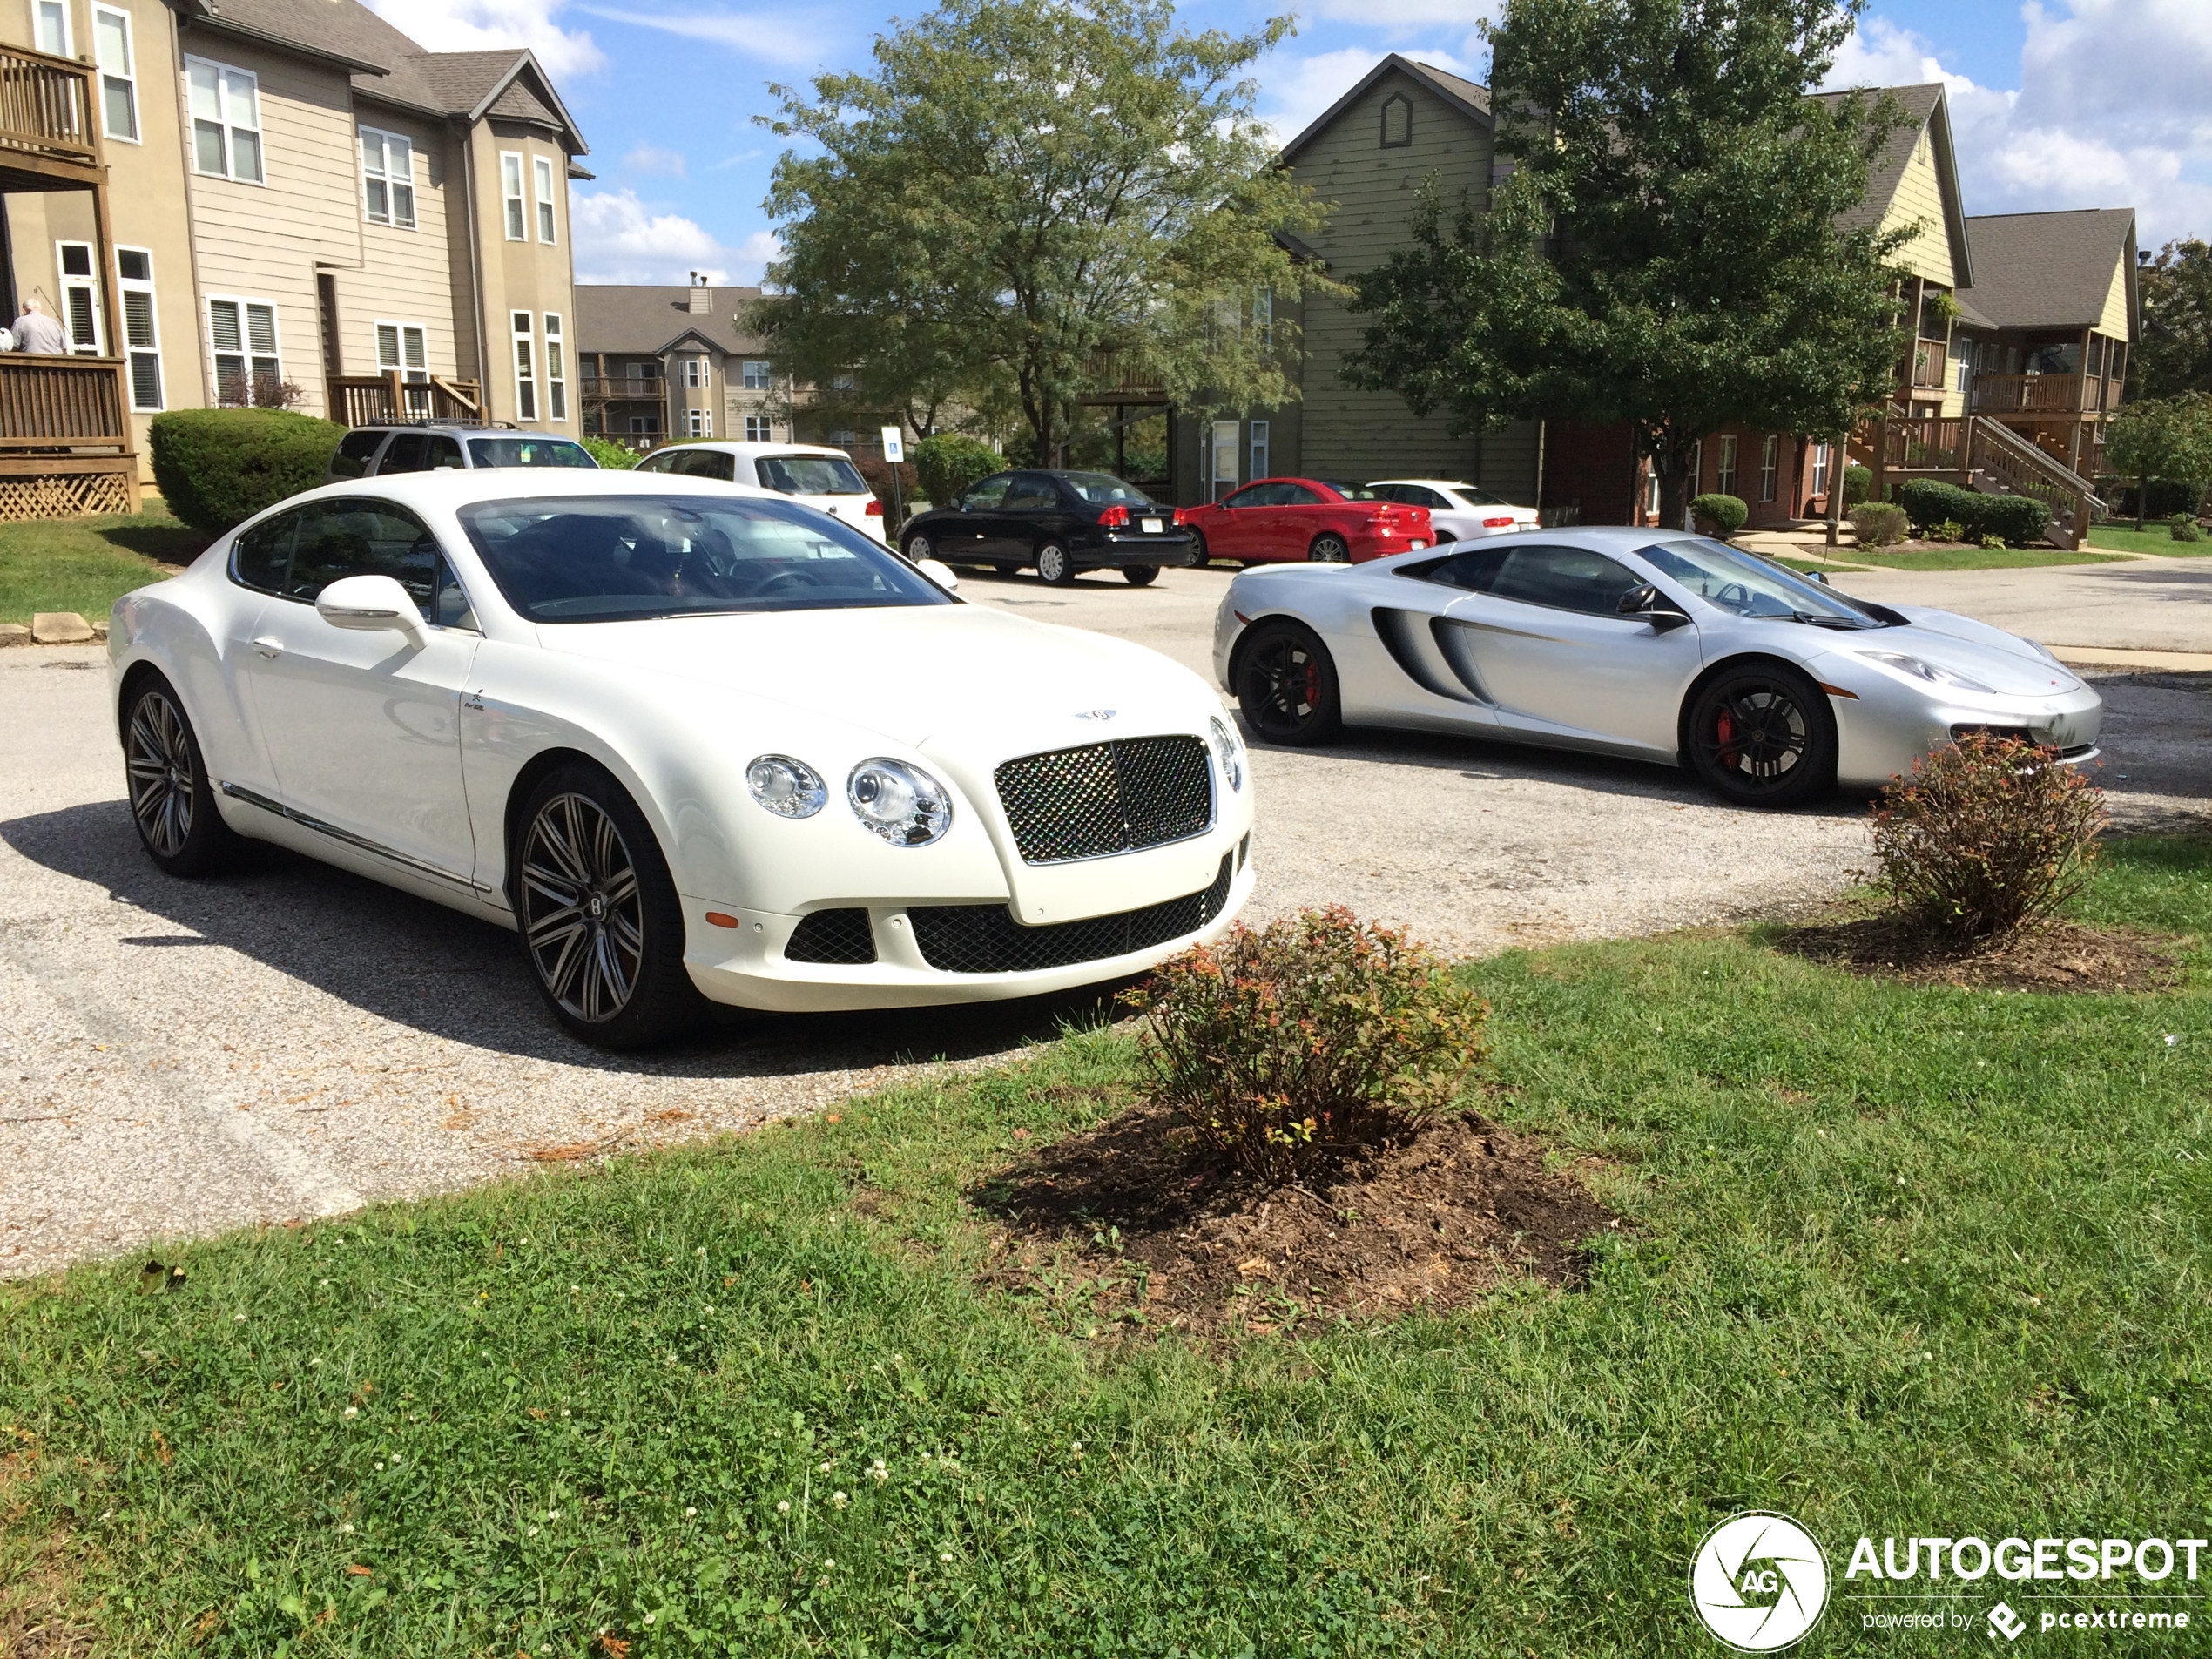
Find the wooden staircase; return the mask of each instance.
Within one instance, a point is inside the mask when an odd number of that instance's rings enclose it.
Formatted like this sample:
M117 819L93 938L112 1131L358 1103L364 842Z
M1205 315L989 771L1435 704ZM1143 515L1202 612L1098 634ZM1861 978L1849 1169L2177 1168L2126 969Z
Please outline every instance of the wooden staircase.
M2109 509L2096 495L2094 483L2029 440L1993 419L1975 415L1949 420L1890 418L1862 426L1847 446L1847 455L1873 471L1873 498L1884 499L1887 485L1924 476L1991 494L2032 496L2044 502L2053 515L2045 539L2054 546L2072 550L2085 539L2091 522L2107 516Z

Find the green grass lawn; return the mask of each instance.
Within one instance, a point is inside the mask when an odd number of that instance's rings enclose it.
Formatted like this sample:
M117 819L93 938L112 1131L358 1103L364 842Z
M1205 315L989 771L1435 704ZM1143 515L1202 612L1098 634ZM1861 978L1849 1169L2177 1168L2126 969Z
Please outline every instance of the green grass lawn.
M118 597L165 575L164 565L187 563L206 544L206 539L172 517L155 496L152 509L135 516L115 515L0 523L0 622L28 624L36 611L75 611L93 621L105 617Z
M2087 536L2090 547L2168 556L2194 557L2212 556L2212 532L2195 543L2175 542L2166 525L2151 520L2141 532L2134 530L2132 519L2092 526Z
M2115 562L2108 556L2088 550L2040 547L1993 550L1966 548L1910 550L1856 547L1838 550L1856 566L1897 570L1943 570L2027 568L2050 565L2081 564Z
M1899 1650L1860 1626L1868 1587L1840 1577L1857 1536L2202 1535L2212 1490L2212 842L2148 841L2120 846L2084 913L2190 936L2187 984L2159 995L2069 997L1902 988L1780 954L1747 934L1693 934L1512 954L1466 969L1493 1002L1494 1114L1548 1140L1629 1224L1602 1239L1588 1289L1507 1291L1457 1313L1230 1345L1094 1340L1080 1290L1022 1305L977 1290L990 1238L961 1195L1021 1147L1083 1123L1134 1074L1123 1036L1081 1033L1011 1069L905 1089L734 1142L183 1250L184 1288L141 1296L136 1258L0 1292L0 1587L51 1586L113 1655L585 1655L604 1629L636 1659L667 1655L1713 1655L1682 1588L1690 1552L1716 1519L1746 1507L1784 1510L1826 1544L1837 1600L1800 1653ZM2110 1587L1943 1581L1978 1649L1986 1608L2107 1604ZM2202 1624L2207 1589L2176 1575L2164 1588Z

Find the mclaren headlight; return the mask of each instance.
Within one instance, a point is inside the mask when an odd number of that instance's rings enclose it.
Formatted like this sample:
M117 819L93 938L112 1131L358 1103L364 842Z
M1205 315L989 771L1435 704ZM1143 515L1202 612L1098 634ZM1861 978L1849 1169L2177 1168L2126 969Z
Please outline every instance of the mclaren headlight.
M1867 651L1858 654L1894 671L1922 680L1929 684L1975 693L1993 694L1993 689L1969 677L1907 654L1890 651Z
M767 753L754 759L746 769L746 782L749 792L757 803L773 814L791 819L805 819L818 813L827 802L826 786L820 776L806 764L788 756Z
M953 812L950 794L935 778L920 767L890 758L867 759L854 768L848 779L847 799L853 813L863 825L893 846L924 846L941 838L951 825Z
M1244 758L1240 740L1236 732L1219 717L1209 717L1213 747L1223 775L1233 792L1241 792L1244 779Z

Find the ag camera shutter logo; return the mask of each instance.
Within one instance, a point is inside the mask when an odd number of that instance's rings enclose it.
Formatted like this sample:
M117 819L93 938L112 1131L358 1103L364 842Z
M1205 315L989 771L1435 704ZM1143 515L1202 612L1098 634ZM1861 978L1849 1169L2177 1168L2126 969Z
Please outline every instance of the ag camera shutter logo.
M1744 1512L1723 1521L1708 1534L1693 1558L1689 1585L1690 1599L1703 1623L1716 1638L1741 1652L1766 1653L1787 1648L1804 1636L1820 1619L1828 1600L1829 1574L1823 1550L1811 1534L1789 1517L1767 1512Z

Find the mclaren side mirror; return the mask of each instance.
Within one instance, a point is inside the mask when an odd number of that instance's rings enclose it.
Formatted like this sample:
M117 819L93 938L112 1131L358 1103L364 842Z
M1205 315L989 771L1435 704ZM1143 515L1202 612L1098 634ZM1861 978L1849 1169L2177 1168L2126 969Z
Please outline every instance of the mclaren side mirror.
M1654 585L1644 584L1623 594L1617 606L1621 615L1640 617L1649 623L1655 632L1662 633L1690 624L1689 617L1673 604Z
M1823 585L1831 585L1830 578L1825 571L1817 570L1810 573L1813 580Z

